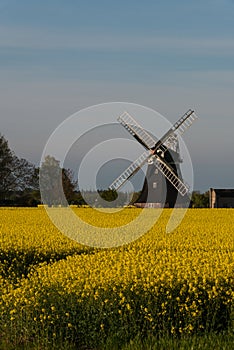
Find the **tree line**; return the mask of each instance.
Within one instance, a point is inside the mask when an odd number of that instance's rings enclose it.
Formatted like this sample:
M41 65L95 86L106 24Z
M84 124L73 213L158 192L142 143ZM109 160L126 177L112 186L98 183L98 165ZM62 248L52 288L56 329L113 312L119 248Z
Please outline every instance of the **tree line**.
M42 202L40 187L44 194L43 202L51 206L72 204L79 205L104 206L109 207L113 206L113 200L115 206L122 206L128 203L133 204L140 194L139 192L133 193L130 199L128 193L119 193L109 190L98 190L98 195L96 191L80 191L72 170L60 167L60 162L50 155L47 156L41 166L41 169L25 159L17 157L14 152L10 149L8 142L4 136L0 134L0 206L36 206ZM193 192L191 200L191 206L195 208L204 208L209 207L209 192L203 193ZM62 186L59 185L61 180Z
M8 142L4 136L0 134L0 205L35 206L41 203L39 180L39 170L41 169L25 159L17 157L14 152L10 148ZM48 174L51 172L61 171L64 190L69 201L71 201L75 192L77 183L74 181L72 171L68 169L61 169L59 165L59 161L56 161L52 156L47 156L42 166L46 169ZM48 193L53 190L54 183L48 183Z
M117 199L116 205L121 206L125 204L127 200L127 194L121 193L117 196L116 192L109 190L99 190L98 194L94 191L80 191L72 170L59 167L61 163L52 156L48 155L45 159L40 168L25 159L17 157L14 152L10 149L8 142L4 136L0 134L0 206L36 206L42 202L41 193L40 188L44 194L43 200L47 205L52 206L72 204L77 205L110 206L112 201ZM62 186L59 185L61 180ZM100 200L101 197L104 201Z

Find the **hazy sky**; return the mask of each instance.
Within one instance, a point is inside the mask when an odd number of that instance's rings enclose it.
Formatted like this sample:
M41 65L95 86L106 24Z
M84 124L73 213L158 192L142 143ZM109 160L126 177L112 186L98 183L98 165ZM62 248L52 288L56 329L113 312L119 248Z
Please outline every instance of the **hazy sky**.
M196 189L206 190L210 187L234 187L234 0L201 0L117 1L95 1L63 0L37 1L0 0L0 131L9 141L16 154L38 164L45 144L50 135L57 126L69 116L82 108L103 102L124 101L145 105L156 110L173 122L189 108L194 108L200 119L184 137L193 162Z

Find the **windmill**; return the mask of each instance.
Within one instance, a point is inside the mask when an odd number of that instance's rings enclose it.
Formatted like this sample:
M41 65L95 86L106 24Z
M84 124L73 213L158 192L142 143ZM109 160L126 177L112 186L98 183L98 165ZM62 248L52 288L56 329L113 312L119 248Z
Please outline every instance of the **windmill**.
M174 207L177 202L182 208L189 199L188 195L189 191L189 186L185 184L182 178L180 167L181 160L179 146L178 136L183 134L192 124L198 118L193 110L189 109L159 140L155 140L154 137L141 127L128 112L125 112L116 120L147 150L142 154L121 174L110 184L109 189L116 191L120 188L148 162L148 166L142 192L135 205L142 207Z

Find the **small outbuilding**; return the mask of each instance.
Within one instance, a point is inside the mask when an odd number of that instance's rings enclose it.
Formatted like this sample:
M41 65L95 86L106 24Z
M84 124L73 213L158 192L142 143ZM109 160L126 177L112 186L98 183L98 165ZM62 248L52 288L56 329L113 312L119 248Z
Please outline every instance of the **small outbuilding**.
M234 208L234 189L218 189L210 188L209 194L210 204L210 208Z

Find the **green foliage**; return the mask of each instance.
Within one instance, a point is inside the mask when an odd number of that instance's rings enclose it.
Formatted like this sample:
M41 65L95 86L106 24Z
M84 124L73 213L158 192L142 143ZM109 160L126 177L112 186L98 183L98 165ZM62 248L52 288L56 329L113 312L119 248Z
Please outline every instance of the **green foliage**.
M60 167L60 162L53 157L48 155L45 159L41 166L40 171L40 188L42 195L44 204L48 204L49 206L54 205L65 205L72 202L74 198L75 193L75 189L78 183L73 179L73 172L69 169L65 169Z
M206 193L201 193L198 191L194 191L192 194L191 203L192 201L192 207L195 208L209 208L209 191L205 192Z
M12 345L11 343L4 341L0 342L0 348L3 350L59 350L68 350L172 350L170 349L189 350L193 349L200 350L229 350L233 349L234 339L234 334L231 332L225 332L220 334L212 333L206 333L202 335L176 338L166 336L162 337L149 337L142 341L139 336L120 346L121 341L114 336L114 335L107 339L105 343L100 346L94 348L86 347L82 347L78 348L76 344L72 344L65 340L56 341L49 342L48 339L37 339L34 343L26 344L22 341L22 345Z
M35 166L26 160L18 158L9 147L8 142L0 133L0 205L6 205L7 201L11 202L11 198L15 192L23 191L26 189L34 189L34 182Z
M102 190L104 191L99 191L99 193L102 199L103 198L105 201L110 202L111 202L117 199L118 195L116 191L112 190Z
M193 323L192 317L179 312L180 304L174 297L168 305L168 310L164 314L161 305L165 300L163 290L160 295L152 295L149 291L145 292L141 289L132 291L132 287L127 288L119 297L117 293L122 289L120 285L115 293L111 290L101 291L97 298L93 298L92 294L80 301L81 296L71 293L64 294L62 287L54 285L46 286L39 292L33 289L33 285L29 283L27 289L32 295L33 305L28 304L29 300L13 308L9 298L9 310L17 310L13 314L13 322L4 317L3 321L7 328L2 334L8 334L13 339L21 336L26 345L45 338L50 343L54 340L61 343L66 340L80 348L87 346L92 349L99 347L103 349L106 343L111 341L121 349L125 344L138 337L140 345L145 343L147 338L159 336L171 341L181 337L180 328L187 323L196 327L191 334L197 335L217 331L214 323L213 328L207 329L206 325L207 319L201 320L197 326ZM219 311L221 307L228 311L225 302L217 297L213 318L215 323L220 317ZM204 311L209 313L209 318L211 317L212 303L204 300L202 307ZM175 283L171 291L174 296L178 295L178 287ZM175 327L175 333L171 335L168 331L171 327ZM120 310L121 300L124 296L125 303ZM151 325L150 315L154 316L154 323ZM219 331L225 330L227 326L223 325ZM128 309L129 304L131 308L131 313ZM151 307L143 307L144 304ZM229 311L226 317L230 317Z
M109 190L100 190L96 191L88 190L76 193L74 199L74 203L81 205L87 204L93 207L113 208L114 207L123 207L128 201L129 194L128 193L120 192L117 193L116 191L108 189Z

